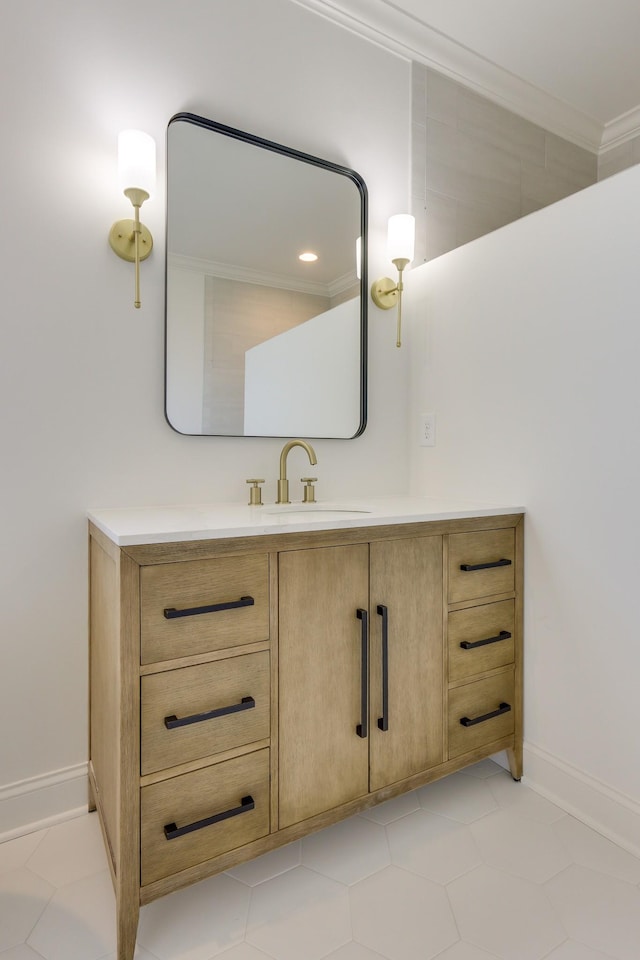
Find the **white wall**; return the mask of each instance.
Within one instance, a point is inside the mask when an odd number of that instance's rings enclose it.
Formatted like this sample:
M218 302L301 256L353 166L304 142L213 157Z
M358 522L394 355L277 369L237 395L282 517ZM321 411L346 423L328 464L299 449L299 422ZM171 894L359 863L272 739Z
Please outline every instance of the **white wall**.
M3 736L0 742L0 833L83 801L87 735L86 574L86 507L245 499L247 476L270 477L265 496L274 498L280 441L190 437L172 432L163 416L164 137L168 119L178 111L191 111L348 166L362 174L369 187L373 277L386 273L384 238L387 216L408 205L410 64L287 0L194 0L181 4L168 0L114 0L107 4L73 0L22 0L3 9L1 200L4 227L1 238L0 400L2 412L1 581L3 666L0 675ZM319 497L354 495L366 484L373 494L397 491L397 465L406 463L406 438L396 426L406 418L406 354L394 349L388 317L371 317L369 428L361 439L317 442ZM155 235L154 253L142 266L142 309L133 309L133 268L113 255L106 239L112 221L131 214L115 183L117 130L131 126L147 130L159 146L160 196L143 207L143 219Z
M353 437L360 426L361 393L359 376L352 375L359 369L361 331L359 298L354 298L328 310L291 329L268 339L245 352L244 432L249 436L266 435L277 423L283 435L298 436L306 424L308 437Z
M526 613L525 768L534 783L640 852L640 754L637 717L640 674L640 619L637 598L640 563L637 515L640 469L638 364L640 360L640 287L637 280L640 245L640 167L635 167L416 269L407 278L405 298L409 317L406 346L413 360L411 480L412 493L443 493L526 505ZM417 447L416 416L431 411L437 415L437 446Z

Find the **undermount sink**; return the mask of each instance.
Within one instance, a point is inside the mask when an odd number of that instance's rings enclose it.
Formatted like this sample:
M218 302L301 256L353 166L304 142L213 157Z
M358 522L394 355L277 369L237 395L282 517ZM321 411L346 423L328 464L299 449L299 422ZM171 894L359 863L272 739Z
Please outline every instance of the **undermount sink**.
M331 515L335 515L339 518L344 518L348 516L357 517L362 515L371 514L371 510L364 507L355 507L348 505L313 503L292 503L290 504L276 504L270 507L263 508L263 512L269 515L277 515L292 516L314 514L320 514L319 518L329 519Z

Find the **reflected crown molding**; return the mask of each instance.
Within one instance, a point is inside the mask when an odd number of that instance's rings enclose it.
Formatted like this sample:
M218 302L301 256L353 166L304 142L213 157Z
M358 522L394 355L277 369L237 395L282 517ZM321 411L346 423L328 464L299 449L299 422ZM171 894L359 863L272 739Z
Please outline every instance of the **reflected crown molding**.
M347 291L357 282L353 274L344 275L328 284L311 282L303 282L290 277L262 272L232 264L206 260L168 252L167 257L168 264L181 269L218 278L244 282L328 298L333 298Z

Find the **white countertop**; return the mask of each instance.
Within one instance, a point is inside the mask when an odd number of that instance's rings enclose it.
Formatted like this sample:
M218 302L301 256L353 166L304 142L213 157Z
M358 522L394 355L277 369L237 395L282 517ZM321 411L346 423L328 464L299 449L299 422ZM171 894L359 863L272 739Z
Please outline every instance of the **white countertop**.
M118 546L250 536L373 526L389 524L494 516L525 513L523 506L500 505L450 499L392 496L381 498L364 498L360 500L329 501L305 504L250 506L238 503L220 503L88 510L88 518Z

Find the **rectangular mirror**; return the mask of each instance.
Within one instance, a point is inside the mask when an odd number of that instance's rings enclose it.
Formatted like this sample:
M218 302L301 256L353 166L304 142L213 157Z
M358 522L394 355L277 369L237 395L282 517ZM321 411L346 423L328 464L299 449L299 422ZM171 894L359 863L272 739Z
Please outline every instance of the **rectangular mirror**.
M179 433L195 435L352 438L362 433L366 422L366 250L367 194L363 179L354 171L191 114L181 113L171 119L167 134L166 348L165 412L169 424Z

